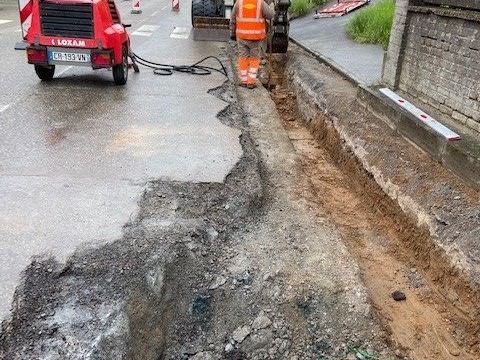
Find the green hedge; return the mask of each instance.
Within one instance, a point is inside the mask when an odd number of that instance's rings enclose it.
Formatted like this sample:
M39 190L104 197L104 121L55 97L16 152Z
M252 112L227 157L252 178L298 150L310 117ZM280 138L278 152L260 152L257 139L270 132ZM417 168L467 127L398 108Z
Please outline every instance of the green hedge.
M307 15L309 13L315 8L319 7L327 2L327 0L292 0L291 6L290 6L289 10L290 14L296 17Z

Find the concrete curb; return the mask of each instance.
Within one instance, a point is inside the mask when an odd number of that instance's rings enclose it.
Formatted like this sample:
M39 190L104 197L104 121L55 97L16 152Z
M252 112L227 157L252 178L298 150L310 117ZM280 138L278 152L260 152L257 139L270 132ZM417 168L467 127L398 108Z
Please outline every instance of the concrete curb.
M455 142L450 142L421 122L413 115L403 110L392 101L386 97L374 88L370 87L356 77L333 60L318 53L310 49L293 38L290 38L293 43L305 51L319 61L325 64L351 83L358 88L358 97L362 102L364 106L372 110L383 119L386 120L387 124L408 140L413 142L423 150L430 154L432 158L438 161L461 178L468 180L471 184L480 189L480 153L476 153L470 149L475 148L475 140L471 141L465 140L469 137L461 133L463 141Z
M480 157L469 149L470 142L463 135L461 140L457 142L450 142L417 119L414 115L404 110L398 106L391 100L384 96L378 91L362 85L358 85L358 98L365 107L374 112L382 118L387 120L388 124L394 128L400 135L413 142L432 157L461 178L467 180L476 187L480 189Z

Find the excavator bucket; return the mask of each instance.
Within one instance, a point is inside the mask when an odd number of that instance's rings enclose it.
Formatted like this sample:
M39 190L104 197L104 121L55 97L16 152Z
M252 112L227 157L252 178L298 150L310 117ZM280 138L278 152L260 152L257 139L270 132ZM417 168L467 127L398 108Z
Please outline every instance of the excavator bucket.
M198 16L196 17L192 17L193 33L193 39L197 41L215 41L224 42L228 41L230 36L229 25L229 20L224 18Z
M270 36L269 40L270 44L268 51L272 53L286 53L288 49L289 37L289 28L288 9L291 3L290 0L275 0L275 14L274 18L271 23L271 29L269 30Z
M271 38L271 47L269 51L272 53L286 53L288 49L288 47L289 39L288 34L282 33L274 33Z
M194 28L199 29L220 29L229 30L229 19L213 17L196 16L192 18L192 24Z

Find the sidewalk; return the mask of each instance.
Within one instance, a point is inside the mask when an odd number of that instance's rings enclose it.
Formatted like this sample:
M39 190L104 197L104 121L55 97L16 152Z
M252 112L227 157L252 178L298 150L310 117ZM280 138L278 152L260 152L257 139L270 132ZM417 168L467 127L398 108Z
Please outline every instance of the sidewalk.
M346 34L345 29L347 23L360 9L342 17L314 19L312 14L302 18L296 19L291 22L290 35L296 42L303 46L327 59L331 63L335 63L358 82L367 85L371 85L379 82L381 78L383 59L383 50L380 46L354 43Z

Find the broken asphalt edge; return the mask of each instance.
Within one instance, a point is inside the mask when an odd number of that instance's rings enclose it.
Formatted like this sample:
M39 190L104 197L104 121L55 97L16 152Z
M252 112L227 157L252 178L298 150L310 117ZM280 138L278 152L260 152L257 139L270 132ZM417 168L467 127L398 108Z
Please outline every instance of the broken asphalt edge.
M456 284L452 273L448 275L453 282L452 288L456 288L459 282L465 281L470 290L477 294L480 289L480 246L478 242L480 231L479 192L459 179L414 146L391 126L388 116L382 116L365 108L361 100L362 93L357 91L356 109L362 108L371 114L365 119L355 119L336 117L335 105L327 101L324 80L318 68L322 66L325 73L325 64L319 64L316 57L293 50L286 68L290 83L299 100L304 104L308 104L324 114L329 127L333 127L347 151L351 153L366 173L370 175L383 192L399 207L405 216L416 224L418 228L427 230L434 244L446 257L452 269L459 272L460 280ZM387 161L378 161L382 154L386 154ZM338 70L334 69L332 77L338 77ZM350 85L359 87L358 83L352 84L351 79L347 79ZM391 115L397 112L391 109Z
M182 323L182 319L168 322L164 320L166 304L165 295L176 297L175 310L190 307L190 288L201 293L205 287L202 275L207 272L203 264L207 263L209 269L213 266L206 259L215 259L223 249L215 243L253 215L263 202L263 191L257 169L257 160L249 138L244 133L242 114L238 113L229 94L232 90L228 81L207 92L225 103L225 107L217 113L218 122L241 131L239 140L244 152L222 183L177 181L163 178L149 180L141 194L135 214L124 224L122 237L93 247L87 245L75 250L64 263L48 255L36 257L23 272L21 281L16 289L10 316L2 321L0 335L0 359L22 359L56 358L81 359L87 358L110 359L116 358L156 359L163 350L164 339L171 323Z
M378 113L379 117L388 119L387 124L408 140L414 143L462 179L467 179L471 184L480 189L480 153L470 150L471 143L468 139L468 135L464 134L461 128L453 129L462 135L462 141L448 141L442 136L420 121L412 114L400 107L393 101L378 91L379 85L368 85L332 59L317 52L291 37L291 42L314 57L314 58L328 66L358 88L358 95L363 105ZM437 119L444 123L442 119Z

